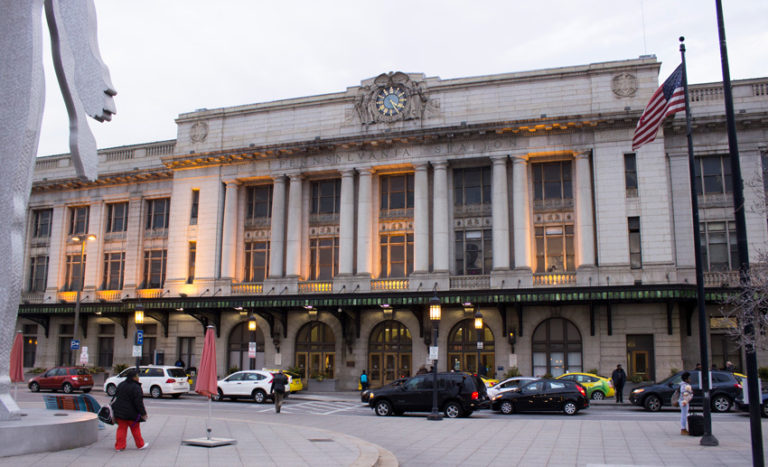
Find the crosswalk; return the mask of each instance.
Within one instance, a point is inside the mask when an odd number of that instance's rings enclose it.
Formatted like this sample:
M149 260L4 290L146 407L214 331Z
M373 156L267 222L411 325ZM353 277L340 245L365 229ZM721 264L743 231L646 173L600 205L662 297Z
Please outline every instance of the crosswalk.
M281 409L281 413L294 414L333 415L360 415L364 414L368 415L372 414L371 409L366 405L360 403L341 401L316 401L286 400ZM254 404L249 406L258 413L274 412L274 408L273 404L261 405Z

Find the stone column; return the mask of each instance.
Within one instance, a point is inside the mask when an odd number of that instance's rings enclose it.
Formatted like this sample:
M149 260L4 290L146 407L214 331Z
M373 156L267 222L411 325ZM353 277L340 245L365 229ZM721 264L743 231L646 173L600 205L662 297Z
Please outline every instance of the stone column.
M531 269L531 224L530 207L528 183L528 165L526 156L513 156L513 221L515 269Z
M221 255L221 278L227 280L232 280L235 276L235 262L237 230L238 183L238 182L231 180L226 182L226 190L224 206Z
M355 212L354 195L354 168L342 171L341 187L339 241L339 275L349 275L353 273L354 259L354 216Z
M372 200L372 179L373 171L370 169L360 169L359 174L358 208L357 243L357 274L371 276L372 241L371 236L372 215L373 211Z
M510 269L509 240L508 189L507 178L507 155L492 157L493 168L492 169L492 206L493 228L492 232L493 248L493 270L496 271Z
M285 231L285 176L280 176L274 177L273 190L271 224L269 278L278 278L283 277L284 273L283 265L284 259Z
M433 246L433 266L434 272L443 272L448 273L450 268L449 257L448 253L450 245L450 234L448 210L448 187L447 162L442 161L432 163L434 172L433 203L433 233L434 237Z
M414 166L415 171L414 178L414 210L413 214L414 232L414 274L429 272L429 213L428 182L427 163L419 163Z
M302 213L302 189L303 179L301 174L290 174L289 198L286 233L286 252L285 257L286 271L286 276L299 276L301 272L301 253Z
M576 267L589 266L595 266L594 227L590 162L590 149L575 153L575 180L576 184L574 192L576 199L575 219L576 249Z

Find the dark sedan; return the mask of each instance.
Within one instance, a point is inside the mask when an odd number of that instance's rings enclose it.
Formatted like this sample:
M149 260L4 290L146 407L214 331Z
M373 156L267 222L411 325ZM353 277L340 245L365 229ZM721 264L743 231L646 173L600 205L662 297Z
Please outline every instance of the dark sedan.
M517 388L501 393L494 397L491 406L493 410L508 414L518 412L561 411L568 415L573 415L581 410L589 407L589 401L586 396L586 390L576 382L557 380L537 380Z
M638 387L633 390L630 395L630 402L635 405L641 406L650 411L659 411L664 406L671 406L671 396L678 387L682 379L683 372L679 372L660 382ZM711 409L717 412L727 412L732 406L734 401L742 390L742 386L731 372L714 370L710 372L712 376L711 399ZM693 392L692 406L702 406L703 393L699 385L699 371L690 371L690 380Z
M768 417L768 392L763 392L761 395L761 403L760 410L762 417ZM749 402L744 400L743 393L735 399L735 403L739 409L744 412L749 412Z

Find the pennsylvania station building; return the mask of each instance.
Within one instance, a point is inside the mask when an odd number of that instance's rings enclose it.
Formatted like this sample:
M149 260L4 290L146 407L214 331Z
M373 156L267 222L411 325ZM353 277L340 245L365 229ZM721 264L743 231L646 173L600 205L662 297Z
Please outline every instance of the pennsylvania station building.
M38 157L28 212L24 282L17 327L24 332L26 369L78 362L69 344L75 334L87 350L89 367L134 363L135 310L144 310L142 362L198 366L207 325L216 327L219 377L236 368L298 368L312 388L353 390L363 369L374 387L429 366L430 346L438 346L438 370L465 370L500 377L515 366L523 376L594 370L606 375L621 362L630 378L663 379L674 368L692 368L699 360L693 228L684 112L666 120L655 141L632 153L631 143L637 120L661 81L660 64L653 55L635 59L550 69L444 80L419 73L388 72L353 83L343 92L186 113L177 118L177 139L99 150L99 178L93 182L77 179L69 154ZM742 352L727 334L734 322L721 318L719 299L738 283L736 237L722 82L690 85L696 167L712 363L722 368L728 360L743 369ZM746 200L749 249L754 261L767 246L768 78L732 82ZM440 321L430 319L430 301L440 302ZM79 290L79 321L74 330Z

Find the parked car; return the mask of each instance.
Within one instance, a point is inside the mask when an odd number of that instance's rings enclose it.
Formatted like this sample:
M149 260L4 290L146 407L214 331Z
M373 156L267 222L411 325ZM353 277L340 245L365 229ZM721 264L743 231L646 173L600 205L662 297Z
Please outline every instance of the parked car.
M430 412L432 408L433 384L434 374L425 374L411 377L398 386L386 386L373 391L369 397L369 404L377 416L400 415L406 412ZM459 372L437 374L438 390L438 409L444 412L447 418L468 417L476 410L487 406L488 401L486 387L482 380L478 376Z
M368 389L361 391L361 402L368 404L370 399L370 395L375 390L369 387ZM380 389L392 386L393 387L399 386L409 378L399 378L377 389Z
M483 381L486 386L486 388L491 388L495 386L495 385L499 383L499 380L494 378L490 378L485 376L481 376L482 381Z
M32 392L37 392L41 389L47 389L55 391L61 390L65 393L71 393L75 390L81 390L85 393L90 392L93 386L93 379L88 369L83 367L54 367L41 374L30 379L27 385Z
M153 398L160 398L165 394L178 398L183 394L188 392L190 388L187 375L183 368L172 366L157 366L151 365L139 367L139 381L142 387L143 394L151 396ZM136 368L130 367L122 372L118 375L108 378L104 384L104 390L107 395L112 396L116 393L117 386L125 380L128 371Z
M671 396L678 387L681 381L683 372L681 371L658 383L649 384L638 387L631 392L629 400L633 404L641 406L650 411L659 411L664 406L671 406ZM714 370L709 372L712 376L711 403L712 410L719 412L727 412L732 407L735 400L742 390L742 386L733 374L726 371ZM699 371L689 371L691 385L694 393L691 405L701 406L703 397L699 382Z
M595 374L578 372L573 372L558 376L556 379L572 381L576 382L583 386L587 391L587 397L593 400L603 400L606 398L614 397L615 393L612 381L608 378L603 377Z
M505 392L510 390L521 386L529 382L538 380L540 378L519 376L506 379L497 384L492 387L487 389L488 396L491 401L494 397L500 393Z
M218 395L213 397L214 400L220 401L226 398L233 400L240 398L249 398L258 403L263 403L272 398L271 391L271 387L274 376L272 372L261 370L245 370L233 373L223 379L218 381Z
M282 370L284 374L288 377L289 381L290 391L288 392L292 393L300 391L304 389L303 384L301 377L298 373L287 370ZM275 369L268 369L262 368L263 371L268 371L274 375L281 370Z
M580 410L590 407L585 388L576 382L565 380L536 380L514 389L497 394L491 402L491 408L504 414L510 414L516 412L561 411L568 415L574 415Z

